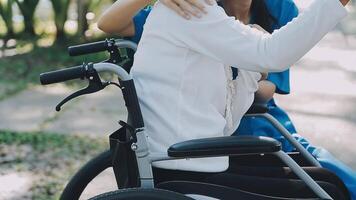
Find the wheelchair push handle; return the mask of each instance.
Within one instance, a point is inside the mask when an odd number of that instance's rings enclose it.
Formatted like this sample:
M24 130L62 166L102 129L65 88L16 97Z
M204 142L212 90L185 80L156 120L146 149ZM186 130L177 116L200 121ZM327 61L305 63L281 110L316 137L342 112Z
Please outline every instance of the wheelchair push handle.
M82 65L53 71L42 73L40 75L40 81L42 85L46 85L56 83L64 82L69 80L80 79L78 78L83 79L87 76L88 71L88 67L87 63ZM110 72L115 74L118 76L119 80L124 81L132 80L132 79L131 75L126 72L123 68L117 65L109 63L95 63L97 64L92 64L93 69L94 69L98 72Z
M83 44L72 46L71 45L68 49L68 52L70 56L76 56L89 54L96 53L108 50L112 42L111 40L105 40L103 41L95 42L91 43Z
M138 46L134 43L130 41L121 39L105 39L107 40L90 43L82 44L68 47L68 52L70 56L76 56L89 54L107 51L111 53L118 50L118 49L125 48L132 49L130 50L136 51L137 47Z
M47 72L40 74L40 81L42 85L46 85L56 83L64 82L66 81L80 78L83 79L86 71L84 66L80 65L82 66L77 66L64 69L57 70L55 71Z

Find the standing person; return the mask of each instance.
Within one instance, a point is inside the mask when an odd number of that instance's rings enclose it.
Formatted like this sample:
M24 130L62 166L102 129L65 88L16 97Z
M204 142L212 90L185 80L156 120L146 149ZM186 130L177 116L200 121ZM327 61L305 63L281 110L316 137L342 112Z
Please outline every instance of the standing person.
M269 36L244 26L239 22L228 18L215 5L207 7L208 13L199 19L184 21L172 14L172 12L158 3L155 9L150 15L150 19L135 57L135 62L132 72L136 82L143 113L146 119L151 119L146 122L150 145L150 150L154 152L164 151L170 144L189 139L218 136L224 134L231 134L231 129L224 129L228 123L226 110L230 106L232 117L233 127L237 126L242 116L252 103L254 93L257 89L257 82L261 77L260 73L252 72L281 71L285 70L287 65L293 63L305 53L345 15L339 3L335 0L320 1L315 2L309 11L282 30ZM215 158L213 159L201 159L161 162L154 165L158 168L206 172L221 172L227 168L227 158ZM229 89L226 89L226 71L224 66L239 66L239 73L234 90L234 97L238 98L239 102L231 102L234 106L228 105L225 98ZM137 27L125 26L126 30L138 33ZM294 46L295 48L287 51L287 44ZM325 18L331 13L332 17L327 22ZM191 133L185 134L182 129L183 127ZM154 100L154 96L160 96L160 101ZM166 133L171 134L166 136L160 135ZM344 5L349 1L341 1Z

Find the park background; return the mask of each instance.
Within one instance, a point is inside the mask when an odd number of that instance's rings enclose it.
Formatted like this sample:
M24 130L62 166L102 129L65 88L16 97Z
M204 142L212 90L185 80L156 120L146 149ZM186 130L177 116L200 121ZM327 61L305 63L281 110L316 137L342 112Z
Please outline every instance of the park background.
M104 53L72 58L67 53L66 48L70 45L100 40L109 37L98 30L96 23L99 15L114 1L110 0L0 0L0 199L58 199L60 192L72 174L86 161L107 148L107 135L118 127L117 121L126 117L121 95L113 88L69 102L60 113L55 112L54 107L59 101L85 84L76 81L44 87L39 85L39 73L47 71L77 65L83 62L92 62L104 60L106 56ZM291 94L286 96L277 96L278 103L289 113L299 132L314 144L323 146L356 171L356 132L356 20L355 7L351 4L348 8L350 15L344 20L311 51L299 61L291 70ZM91 188L92 193L114 189L111 172L106 172ZM302 13L313 0L295 0Z

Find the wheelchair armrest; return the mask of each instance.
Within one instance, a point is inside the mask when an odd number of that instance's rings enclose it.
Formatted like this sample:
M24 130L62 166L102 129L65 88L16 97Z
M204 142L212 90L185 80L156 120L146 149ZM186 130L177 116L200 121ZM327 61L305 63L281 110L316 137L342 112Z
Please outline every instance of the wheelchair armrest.
M281 150L281 144L276 140L272 138L265 137L247 136L229 136L227 137L218 137L212 138L198 139L186 141L172 145L168 150L168 155L171 157L181 158L202 157L228 156L229 155L253 154L257 154L270 153L277 152Z
M269 110L266 104L257 104L256 103L252 104L252 105L246 113L247 114L263 114L268 112Z

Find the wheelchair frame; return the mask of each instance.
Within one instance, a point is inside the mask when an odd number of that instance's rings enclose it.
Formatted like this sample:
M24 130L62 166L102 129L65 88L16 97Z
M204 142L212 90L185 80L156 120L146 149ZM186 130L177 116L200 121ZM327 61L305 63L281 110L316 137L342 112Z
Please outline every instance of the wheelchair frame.
M264 118L272 124L280 133L284 138L293 145L311 165L317 167L322 167L320 163L317 160L317 159L312 156L292 135L279 121L270 114L268 113L257 113L255 114L247 114L244 116L249 117L259 117Z
M136 127L134 131L136 132L137 141L131 145L131 149L134 151L136 156L139 174L139 178L141 183L141 188L154 188L154 179L152 169L152 163L158 161L172 160L181 159L186 159L190 157L180 158L171 157L164 153L150 153L144 126L141 127ZM279 152L271 153L278 157L302 180L307 184L312 191L322 199L332 199L303 169L292 159L283 151L277 151ZM100 63L93 66L98 72L107 71L114 73L120 78L120 81L129 81L133 78L122 68L116 65L108 63ZM140 110L140 108L135 108L136 110ZM223 156L232 156L233 154L229 155ZM200 158L206 157L205 155Z
M139 179L142 188L154 188L154 180L152 168L152 162L171 160L194 158L217 157L224 156L243 155L230 153L222 155L196 156L174 157L169 156L167 152L163 153L152 153L150 152L142 116L132 76L122 67L113 63L118 63L115 58L112 57L108 60L112 62L100 63L83 66L87 71L90 67L96 70L96 72L110 72L116 74L119 78L120 83L126 83L122 85L123 94L126 106L129 114L132 118L132 124L135 142L131 146L131 150L135 153L139 175ZM304 181L309 188L319 197L322 199L332 199L329 194L322 189L298 164L283 151L279 150L280 151L269 153L276 156L284 162L300 179ZM267 113L261 113L257 114L247 114L247 116L263 117L272 123L288 141L292 143L297 149L312 165L320 167L319 162L293 137L274 117ZM106 40L107 45L104 47L98 48L93 51L89 51L81 53L74 49L72 52L69 48L70 55L78 55L108 50L112 56L120 48L129 48L136 51L137 45L129 41L121 40ZM55 83L55 81L51 81L43 83L42 80L45 76L41 76L41 83L46 84ZM262 154L260 153L250 153L253 154Z

